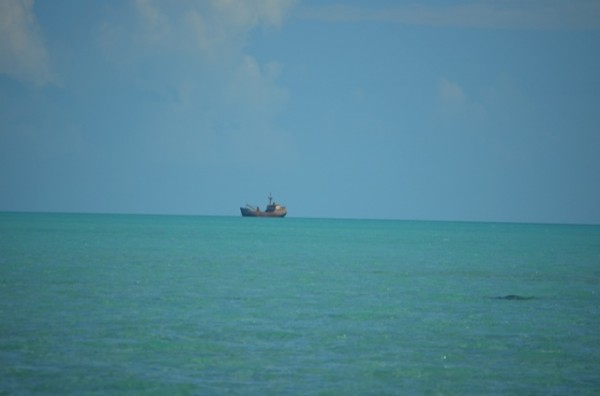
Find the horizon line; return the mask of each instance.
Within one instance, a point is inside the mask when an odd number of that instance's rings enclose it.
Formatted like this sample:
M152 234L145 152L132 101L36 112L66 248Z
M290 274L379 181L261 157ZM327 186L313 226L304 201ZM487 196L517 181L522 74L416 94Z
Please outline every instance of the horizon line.
M426 219L363 217L332 217L310 216L287 216L279 221L285 221L285 219L330 220L376 221L418 222L441 223L465 223L488 224L540 225L591 226L600 226L600 223L561 222L549 221L481 220L451 219ZM0 214L7 214L74 215L138 216L175 217L216 217L239 218L245 218L241 215L225 214L178 213L171 213L157 212L153 213L139 212L114 212L110 211L106 212L80 211L64 211L60 210L54 211L38 210L4 210L0 209Z

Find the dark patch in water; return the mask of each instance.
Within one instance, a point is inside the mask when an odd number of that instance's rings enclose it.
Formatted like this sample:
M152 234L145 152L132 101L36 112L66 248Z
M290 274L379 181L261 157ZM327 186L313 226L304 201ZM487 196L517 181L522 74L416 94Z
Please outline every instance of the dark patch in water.
M519 301L535 299L534 298L533 296L524 296L509 294L511 295L492 297L492 299L505 300L519 300Z

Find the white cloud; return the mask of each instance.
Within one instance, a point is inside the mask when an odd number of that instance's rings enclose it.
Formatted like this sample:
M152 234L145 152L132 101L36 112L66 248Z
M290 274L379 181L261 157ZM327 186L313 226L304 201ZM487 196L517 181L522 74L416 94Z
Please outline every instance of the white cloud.
M48 53L44 45L43 39L34 14L34 0L1 0L0 5L0 73L40 86L58 82L52 71Z
M270 28L278 28L282 25L284 18L296 1L292 0L203 0L187 2L178 2L159 0L135 0L135 7L142 22L140 33L145 35L150 41L166 43L179 47L193 44L198 49L209 52L218 52L233 48L238 51L244 46L248 33L257 27Z
M557 0L508 0L502 1L473 0L449 5L426 5L420 4L400 5L383 8L375 6L365 7L347 5L307 6L300 9L299 14L307 18L329 21L349 22L364 21L398 23L410 25L418 25L452 27L520 29L600 29L600 2L593 0L573 0L569 1Z
M170 133L176 145L171 144L170 151L198 160L200 154L215 159L220 151L233 150L243 158L264 156L270 141L283 141L291 145L289 135L276 127L275 118L287 99L287 91L278 84L278 77L284 66L275 60L260 61L246 50L248 36L256 29L270 30L280 28L294 1L254 0L204 0L194 1L133 0L135 15L130 27L108 22L99 30L101 46L117 68L131 74L133 80L145 90L153 92L167 100L160 113L151 116L171 121L170 128L162 126L157 134ZM156 136L157 141L164 141L165 136ZM273 154L284 150L272 150Z

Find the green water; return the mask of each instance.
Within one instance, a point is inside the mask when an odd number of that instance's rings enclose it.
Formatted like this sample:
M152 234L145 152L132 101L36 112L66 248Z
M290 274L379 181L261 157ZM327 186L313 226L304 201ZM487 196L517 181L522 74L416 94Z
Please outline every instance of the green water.
M0 213L0 394L137 394L218 394L377 394L515 395L562 394L594 395L600 393L600 226L590 226L301 219L257 219L230 217L152 216ZM524 301L494 299L509 294L535 297Z

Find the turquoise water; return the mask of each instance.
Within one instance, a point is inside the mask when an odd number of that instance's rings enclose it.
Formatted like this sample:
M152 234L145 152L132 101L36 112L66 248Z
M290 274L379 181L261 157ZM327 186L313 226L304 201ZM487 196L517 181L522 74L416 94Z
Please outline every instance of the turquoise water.
M545 225L302 219L265 219L229 217L154 216L0 213L0 394L112 395L328 394L560 395L567 394L592 395L600 392L600 226ZM535 297L524 301L494 299L509 294Z

